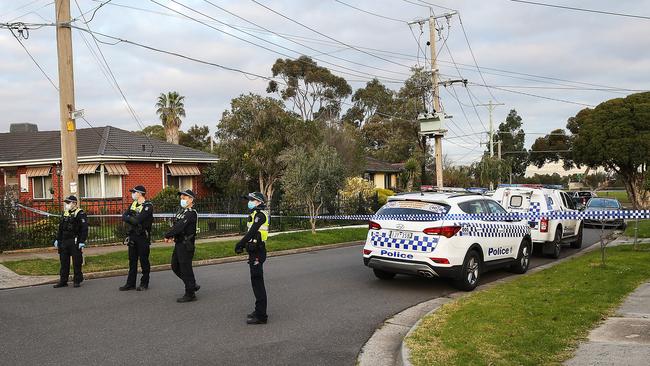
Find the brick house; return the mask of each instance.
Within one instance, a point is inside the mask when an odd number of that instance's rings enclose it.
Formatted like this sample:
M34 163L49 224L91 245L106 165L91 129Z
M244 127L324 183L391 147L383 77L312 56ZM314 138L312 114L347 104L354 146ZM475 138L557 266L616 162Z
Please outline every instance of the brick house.
M153 139L149 139L142 135L110 126L77 130L78 175L78 195L84 202L84 207L92 212L94 207L109 207L106 203L130 202L129 188L142 183L147 189L149 197L153 197L164 188L171 186L181 189L193 189L200 197L210 193L202 181L201 171L208 165L219 161L216 156L202 151ZM0 133L0 187L14 188L20 202L26 202L36 207L48 207L61 201L61 166L60 131L23 131L19 132ZM116 210L122 206L115 205Z

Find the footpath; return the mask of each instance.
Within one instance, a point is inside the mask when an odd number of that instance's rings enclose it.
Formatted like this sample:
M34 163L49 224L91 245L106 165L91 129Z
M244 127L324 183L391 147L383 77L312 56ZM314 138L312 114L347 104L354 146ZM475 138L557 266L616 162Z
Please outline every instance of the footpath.
M587 341L581 344L577 350L576 355L564 364L570 366L603 365L614 365L645 366L649 364L650 356L650 281L638 287L633 293L629 295L613 316L608 318L599 326L591 331Z

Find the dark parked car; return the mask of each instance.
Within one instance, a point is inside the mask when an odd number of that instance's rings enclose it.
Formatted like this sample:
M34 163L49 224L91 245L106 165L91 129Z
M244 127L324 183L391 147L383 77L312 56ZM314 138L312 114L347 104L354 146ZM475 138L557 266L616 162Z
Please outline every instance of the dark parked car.
M588 201L584 211L603 211L620 210L623 208L617 199L609 198L602 198L594 197ZM608 219L604 220L592 219L584 219L584 227L602 227L603 225L608 228L616 228L624 231L627 225L623 219Z
M577 191L572 193L572 198L576 207L581 208L585 207L590 199L594 197L597 197L596 193L589 191Z

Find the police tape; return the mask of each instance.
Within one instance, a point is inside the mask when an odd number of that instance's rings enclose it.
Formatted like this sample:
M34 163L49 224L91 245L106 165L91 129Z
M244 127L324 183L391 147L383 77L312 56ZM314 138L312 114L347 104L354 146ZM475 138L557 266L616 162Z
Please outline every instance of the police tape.
M271 218L311 219L320 220L365 221L379 220L402 221L524 221L538 221L542 219L557 220L593 220L597 221L614 220L650 219L650 210L603 210L599 211L557 211L535 212L536 211L481 214L446 214L442 213L420 214L374 214L352 215L318 215L312 216L306 215L292 216L272 215ZM197 218L210 219L238 219L247 218L249 215L239 214L199 213ZM20 204L16 207L44 216L59 216L59 215ZM152 215L156 218L174 218L177 214L169 213L160 213ZM102 214L100 215L88 215L88 217L102 218L107 217L123 217L119 214Z

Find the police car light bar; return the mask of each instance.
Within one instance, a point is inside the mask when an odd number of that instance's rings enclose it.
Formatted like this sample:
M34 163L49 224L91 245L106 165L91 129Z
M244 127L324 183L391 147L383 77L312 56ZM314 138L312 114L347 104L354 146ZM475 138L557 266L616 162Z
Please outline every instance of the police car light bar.
M530 188L539 189L543 188L548 189L563 189L565 188L561 185L543 184L500 184L499 183L498 188Z

